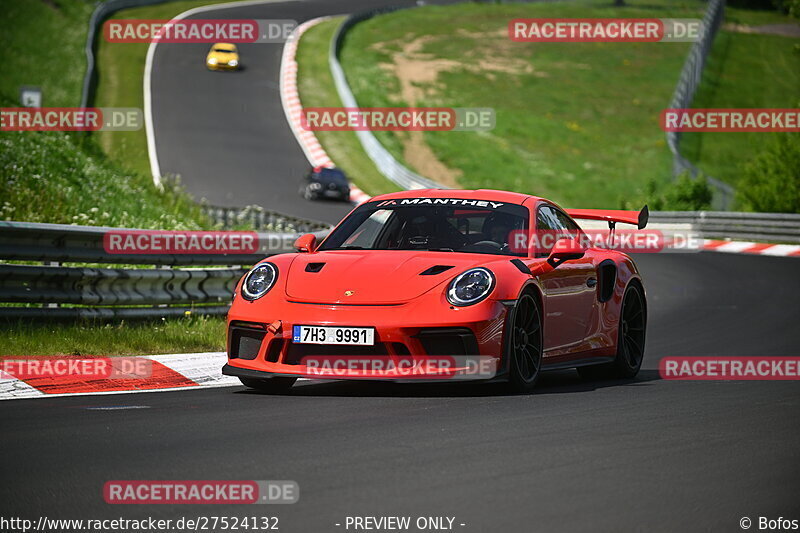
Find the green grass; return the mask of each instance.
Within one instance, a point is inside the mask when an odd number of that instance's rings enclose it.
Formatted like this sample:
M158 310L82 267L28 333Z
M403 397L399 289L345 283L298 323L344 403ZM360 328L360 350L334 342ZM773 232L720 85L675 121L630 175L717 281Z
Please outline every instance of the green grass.
M93 2L86 0L56 0L52 2L37 0L3 0L3 15L0 19L0 39L3 49L3 71L0 77L0 93L3 99L2 106L18 105L20 85L33 85L42 87L44 107L79 106L81 89L86 66L84 48L89 17L94 7Z
M355 94L361 106L409 105L398 98L400 87L396 77L380 65L392 61L388 54L374 48L375 43L382 43L393 51L421 35L435 36L420 48L430 59L457 61L464 65L482 60L505 63L507 72L456 68L440 73L436 84L418 105L465 107L494 107L497 127L489 132L426 132L425 140L439 159L449 167L464 172L458 183L465 188L496 188L541 195L568 206L613 207L627 201L646 200L648 182L667 183L670 179L670 158L657 118L670 97L689 46L684 43L619 44L597 43L512 43L505 33L509 19L533 17L698 17L701 13L699 3L657 4L646 2L647 7L613 8L605 2L578 2L560 4L496 5L463 4L457 7L432 6L389 14L357 25L348 36L343 51L343 63ZM383 131L378 136L395 157L403 159L403 149L398 135Z
M328 52L332 37L344 17L337 17L309 29L303 36L300 42L296 58L298 65L298 89L304 107L342 107L328 64ZM375 195L381 193L399 190L399 188L378 172L374 164L364 151L354 132L344 131L340 132L316 132L317 137L330 157L339 168L343 169L350 179L367 194Z
M10 133L0 134L0 219L20 221L156 229L207 229L212 227L188 195L168 185L164 191L157 190L149 178L140 174L123 171L113 163L87 138L63 133Z
M725 13L725 23L742 24L752 26L758 26L770 24L800 24L800 20L797 19L773 9L745 9L738 7L732 7L726 4Z
M97 70L99 75L95 101L96 107L135 107L144 110L143 93L143 79L148 43L110 43L101 38L97 41ZM145 129L127 132L106 131L94 133L105 153L113 160L125 168L143 175L151 176ZM113 19L170 19L187 10L203 5L221 3L234 0L184 0L150 6L121 10L113 15Z
M421 36L431 36L419 48L427 60L455 61L461 64L440 73L436 83L417 86L426 91L416 106L494 107L498 126L491 132L426 132L425 141L444 165L463 172L458 185L467 188L498 188L546 196L568 207L596 207L637 206L671 183L671 159L658 118L670 100L690 45L686 43L512 43L504 34L511 18L562 17L650 17L701 18L706 4L698 2L628 1L628 7L616 8L604 0L540 4L432 6L392 13L360 23L347 35L341 60L360 106L410 105L401 99L400 81L384 65L392 62L391 54ZM784 75L786 80L762 95L762 104L783 102L790 84L796 89L798 71L786 55L773 61L769 47L756 52L745 48L730 56L741 59L743 71L754 64L773 73L771 78L752 81L741 93L774 82L774 77ZM406 161L401 136L391 132L377 132L378 138L399 161ZM769 23L784 19L779 15L731 10L736 22ZM753 154L748 141L731 139L720 151L720 158ZM469 68L481 60L507 65L507 71ZM735 183L736 174L724 171L715 177ZM785 102L787 108L797 102Z
M0 219L39 222L167 229L202 229L211 227L211 222L205 218L189 196L177 187L169 185L161 192L154 187L150 175L121 168L105 155L91 136L80 133L40 132L1 132L0 141ZM3 74L0 78L0 101L3 106L17 106L20 84L39 85L43 88L43 105L48 107L79 106L82 81L85 70L84 46L88 19L94 3L80 0L62 0L51 2L40 0L5 0L4 18L0 19L5 54Z
M219 351L225 351L225 322L222 318L192 317L193 318L99 324L94 323L58 324L21 322L0 324L0 355L138 355Z
M710 55L700 88L691 107L698 108L800 108L800 40L772 35L748 34L720 30ZM742 166L764 150L776 140L777 133L744 133L686 133L682 135L681 148L684 155L706 173L737 186L742 172Z
M94 136L77 133L38 132L0 132L0 220L6 220L163 229L206 229L212 227L189 196L177 188L168 185L163 192L153 187L146 156L122 161L124 168L101 150ZM4 107L18 106L20 85L40 85L43 90L43 105L50 107L78 106L85 67L84 46L88 21L95 2L79 0L3 0L4 15L0 20L0 37L5 51L3 73L0 77L0 104ZM53 355L78 353L104 355L125 355L224 350L224 321L219 318L193 317L160 321L128 322L104 325L97 323L54 324L26 322L0 324L0 352L4 355ZM102 106L138 106L105 100ZM140 94L142 84L140 80L134 84ZM187 8L174 4L180 11Z

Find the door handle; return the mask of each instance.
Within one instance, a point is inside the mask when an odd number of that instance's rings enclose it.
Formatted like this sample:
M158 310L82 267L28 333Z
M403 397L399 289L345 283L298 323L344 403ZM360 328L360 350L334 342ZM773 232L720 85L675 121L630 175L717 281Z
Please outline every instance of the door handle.
M597 284L597 279L595 278L590 278L586 280L586 285L591 288L596 286Z

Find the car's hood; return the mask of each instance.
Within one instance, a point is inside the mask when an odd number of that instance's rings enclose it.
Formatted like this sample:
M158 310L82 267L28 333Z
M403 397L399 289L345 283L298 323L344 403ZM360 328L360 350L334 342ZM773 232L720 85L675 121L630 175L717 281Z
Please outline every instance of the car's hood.
M414 299L471 267L481 265L490 260L491 256L443 252L379 251L342 250L317 252L312 254L298 254L289 268L286 285L286 295L290 300L315 303L372 304L402 303ZM448 269L438 268L428 275L420 275L433 267L453 267Z

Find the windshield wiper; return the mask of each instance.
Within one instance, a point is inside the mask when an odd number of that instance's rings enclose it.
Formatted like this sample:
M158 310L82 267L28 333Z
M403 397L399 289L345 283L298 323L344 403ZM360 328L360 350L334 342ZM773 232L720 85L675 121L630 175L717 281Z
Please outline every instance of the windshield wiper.
M441 247L443 248L431 248L427 250L430 251L434 251L451 252L455 252L455 250L451 248Z
M365 248L361 246L356 246L350 245L348 246L342 246L334 248L331 248L331 250L364 250Z

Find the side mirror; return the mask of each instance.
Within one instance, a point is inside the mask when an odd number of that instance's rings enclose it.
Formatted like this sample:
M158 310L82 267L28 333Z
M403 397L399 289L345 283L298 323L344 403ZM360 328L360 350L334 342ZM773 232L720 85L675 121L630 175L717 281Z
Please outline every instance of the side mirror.
M582 258L585 254L585 249L581 244L578 238L572 237L566 237L557 241L553 247L547 260L548 263L555 268L564 262L570 260Z
M309 234L305 234L296 239L294 246L297 251L301 253L311 253L315 250L316 244L316 236L310 233Z

